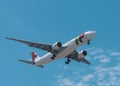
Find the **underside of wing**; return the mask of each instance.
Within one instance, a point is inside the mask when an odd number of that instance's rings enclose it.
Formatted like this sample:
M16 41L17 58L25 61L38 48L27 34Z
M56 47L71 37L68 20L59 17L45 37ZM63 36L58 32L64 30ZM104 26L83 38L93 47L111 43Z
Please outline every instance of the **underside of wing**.
M30 47L34 47L40 49L45 50L49 52L51 51L51 49L52 45L40 43L32 42L18 39L13 38L5 37L7 39L16 41L29 45Z
M74 51L69 55L66 57L72 59L79 62L83 62L89 65L90 64L92 64L87 60L85 59L86 53L86 51L83 51L79 53L75 50L76 51Z
M89 61L84 58L83 59L82 57L81 62L83 62L89 65L91 64Z

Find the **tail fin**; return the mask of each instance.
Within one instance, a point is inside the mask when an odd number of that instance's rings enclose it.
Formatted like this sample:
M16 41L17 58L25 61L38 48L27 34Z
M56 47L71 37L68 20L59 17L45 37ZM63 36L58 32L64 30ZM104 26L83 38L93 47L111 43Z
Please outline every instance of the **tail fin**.
M23 60L19 60L17 61L23 62L29 64L35 65L35 62L39 60L41 58L34 52L30 53L32 54L32 61ZM35 66L43 68L45 66L41 65L37 65Z
M39 56L34 52L30 53L32 54L32 61L35 62L39 59Z

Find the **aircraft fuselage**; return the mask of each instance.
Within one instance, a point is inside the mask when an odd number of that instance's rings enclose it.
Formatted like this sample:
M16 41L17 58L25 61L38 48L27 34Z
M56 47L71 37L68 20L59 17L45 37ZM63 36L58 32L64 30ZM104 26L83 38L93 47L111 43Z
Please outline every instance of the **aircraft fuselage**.
M61 46L66 47L66 48L61 51L56 55L55 60L58 59L63 58L67 56L75 50L77 49L75 48L79 48L77 47L84 45L82 44L88 43L89 45L89 41L96 35L96 32L94 31L88 31L84 33L79 36L78 36L66 43ZM35 62L36 67L37 66L41 66L50 62L55 61L50 58L54 55L50 52L46 54L39 59L37 59L39 60Z

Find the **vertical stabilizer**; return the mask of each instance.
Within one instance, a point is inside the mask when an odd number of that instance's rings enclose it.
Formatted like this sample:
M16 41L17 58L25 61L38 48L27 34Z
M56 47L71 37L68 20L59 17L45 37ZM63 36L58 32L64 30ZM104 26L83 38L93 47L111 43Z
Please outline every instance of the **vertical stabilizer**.
M38 57L37 53L33 52L31 53L32 55L32 61L35 62L39 59L39 55Z

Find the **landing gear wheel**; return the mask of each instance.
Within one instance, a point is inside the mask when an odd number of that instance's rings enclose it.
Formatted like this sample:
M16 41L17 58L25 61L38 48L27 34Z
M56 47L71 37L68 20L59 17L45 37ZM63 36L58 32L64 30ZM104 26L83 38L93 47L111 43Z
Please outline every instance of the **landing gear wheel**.
M69 57L66 62L65 63L65 64L69 64L71 61Z
M54 55L50 58L53 60L55 60L56 55Z
M66 60L65 64L69 64L68 60L67 62Z
M51 57L52 60L55 60L55 57Z
M71 60L68 60L68 62L71 62Z
M87 44L90 45L90 41L89 39Z

